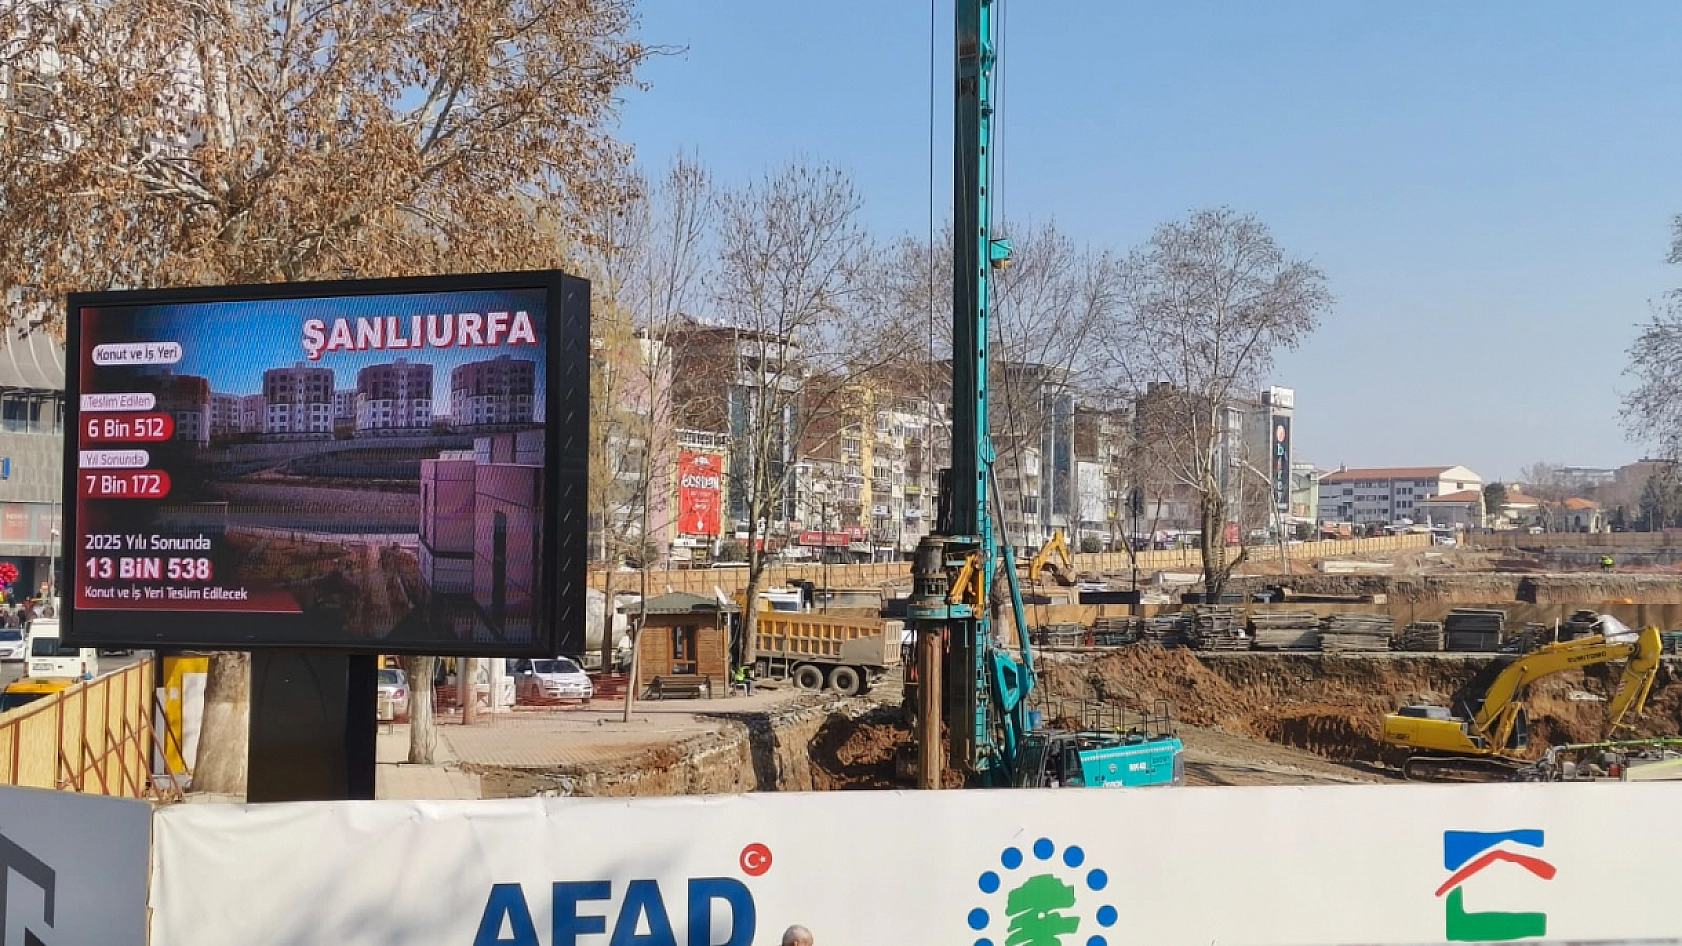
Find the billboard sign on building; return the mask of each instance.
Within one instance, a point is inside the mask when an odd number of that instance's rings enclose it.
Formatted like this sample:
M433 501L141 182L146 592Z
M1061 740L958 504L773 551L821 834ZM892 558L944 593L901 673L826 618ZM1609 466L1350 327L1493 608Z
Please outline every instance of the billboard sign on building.
M721 531L721 515L723 484L723 458L717 454L683 451L679 453L678 530L680 535L703 536L718 536Z
M568 650L557 629L582 627L588 378L588 283L557 272L78 295L69 300L68 438L66 448L68 639L81 644L322 647L391 653L551 655ZM259 397L249 424L212 423L211 404ZM354 391L354 423L341 423L345 391Z
M1271 426L1269 439L1270 469L1275 505L1281 512L1288 513L1291 505L1291 416L1275 414L1270 419Z

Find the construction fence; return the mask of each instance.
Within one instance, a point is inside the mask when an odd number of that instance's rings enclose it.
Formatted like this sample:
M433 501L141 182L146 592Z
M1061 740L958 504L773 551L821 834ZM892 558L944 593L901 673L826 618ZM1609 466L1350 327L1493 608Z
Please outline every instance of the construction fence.
M1534 534L1515 530L1489 533L1467 533L1462 537L1465 544L1472 547L1493 548L1520 548L1530 550L1565 548L1575 549L1588 548L1633 549L1682 548L1682 532L1669 531L1661 532L1579 533L1566 532Z
M42 788L133 798L154 795L151 773L153 746L154 669L151 661L142 661L0 715L0 785Z
M833 588L872 587L909 582L909 565L905 561L869 564L794 565L774 564L766 568L766 585L780 585L797 578ZM1286 545L1286 554L1293 563L1429 547L1432 538L1424 533L1371 538L1306 542ZM715 587L729 594L744 589L749 576L746 566L684 570L654 571L649 574L648 588L651 595L682 591L709 596ZM1198 571L1202 566L1201 552L1193 548L1142 551L1135 554L1141 572ZM1076 572L1127 573L1134 566L1126 552L1074 554ZM639 572L617 572L612 575L614 591L637 592L642 586ZM1278 557L1278 546L1252 546L1248 555L1255 561ZM607 573L598 569L590 574L590 586L599 590L606 588Z

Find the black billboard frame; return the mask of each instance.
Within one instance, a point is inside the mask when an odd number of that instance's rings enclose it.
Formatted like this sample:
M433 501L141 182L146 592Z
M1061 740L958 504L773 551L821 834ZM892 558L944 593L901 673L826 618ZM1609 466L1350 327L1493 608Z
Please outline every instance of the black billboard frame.
M60 626L65 643L76 646L251 651L309 651L345 654L421 655L475 657L550 657L581 651L585 644L589 380L591 288L589 281L556 269L492 273L74 293L66 296L64 497L60 528L65 567ZM523 289L543 289L546 302L545 464L543 561L539 566L539 612L530 644L436 640L353 640L297 633L300 616L263 613L124 610L125 623L142 633L84 635L76 629L76 591L81 580L77 531L83 338L80 312L86 308L246 302Z

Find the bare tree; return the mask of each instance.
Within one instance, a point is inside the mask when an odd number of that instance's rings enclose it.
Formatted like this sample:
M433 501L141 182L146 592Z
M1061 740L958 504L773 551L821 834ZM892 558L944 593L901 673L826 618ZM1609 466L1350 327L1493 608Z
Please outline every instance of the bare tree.
M832 167L796 162L722 196L712 299L720 324L693 323L675 332L682 360L673 384L680 417L690 426L727 431L732 438L729 480L732 504L746 524L749 569L741 660L752 663L760 593L765 580L767 533L786 530L793 514L793 482L801 448L812 421L856 387L856 381L904 350L891 339L899 324L881 307L879 289L870 278L876 255L859 218L863 200L848 175Z
M669 510L655 511L656 496L669 496L676 458L672 385L674 330L701 290L707 242L716 216L717 200L709 172L692 157L679 155L652 191L639 181L636 201L602 228L607 235L597 254L610 318L598 323L598 339L603 355L596 378L606 403L592 406L601 436L592 446L593 503L598 501L607 563L602 658L604 670L612 662L615 567L627 551L633 552L639 569L641 609L631 634L634 663L646 617L650 570L656 563L659 536L669 531L674 517ZM623 709L628 720L635 697L635 666Z
M1005 526L1015 544L1038 544L1037 529L1078 512L1075 458L1067 451L1073 441L1074 403L1082 395L1081 376L1096 327L1113 314L1119 295L1118 270L1107 252L1081 247L1051 220L1037 225L1002 221L994 229L1011 243L1010 263L991 276L991 310L989 428L994 441ZM948 226L932 245L912 238L903 239L892 249L893 269L886 281L893 306L907 319L928 318L941 359L952 349L950 274L953 259L952 234ZM949 380L939 399L950 401ZM913 357L924 350L917 345L906 352Z
M1629 437L1636 442L1653 444L1662 458L1682 457L1682 290L1671 290L1654 310L1627 352L1629 363L1624 374L1634 377L1638 385L1623 398L1621 418ZM1672 244L1666 262L1682 265L1682 214L1673 221Z
M8 88L0 104L0 287L23 313L49 316L65 291L529 268L564 263L566 245L530 236L547 219L579 233L602 205L614 201L625 150L608 134L616 97L648 50L628 38L636 20L630 0L594 0L536 5L498 0L455 0L442 6L379 0L216 0L191 4L110 0L96 4L12 3L0 8L0 75ZM209 791L243 791L249 699L249 657L220 653L211 659L197 785Z
M1197 504L1206 595L1216 598L1243 554L1228 558L1225 540L1228 477L1242 472L1229 469L1239 433L1231 412L1234 398L1251 390L1263 379L1277 351L1296 348L1332 304L1322 272L1305 261L1288 259L1259 218L1223 208L1197 212L1185 220L1160 225L1148 243L1131 253L1122 264L1122 293L1116 318L1102 325L1100 363L1096 368L1112 393L1141 397L1139 449Z

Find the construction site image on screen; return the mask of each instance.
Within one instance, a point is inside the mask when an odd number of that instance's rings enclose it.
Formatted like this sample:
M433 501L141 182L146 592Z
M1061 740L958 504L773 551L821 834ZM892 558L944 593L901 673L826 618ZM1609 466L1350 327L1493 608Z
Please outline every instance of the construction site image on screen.
M269 643L405 644L524 646L532 644L543 606L547 292L539 288L87 307L77 312L79 351L73 602L77 635L118 640L137 626L168 636L168 622L204 628L203 615L258 621Z

